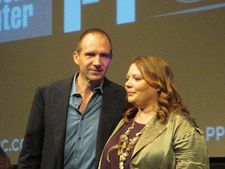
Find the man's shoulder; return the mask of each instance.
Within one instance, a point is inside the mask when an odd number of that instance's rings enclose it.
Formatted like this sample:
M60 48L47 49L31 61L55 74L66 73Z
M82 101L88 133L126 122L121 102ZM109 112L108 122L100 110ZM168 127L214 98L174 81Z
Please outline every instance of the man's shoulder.
M120 93L121 95L125 95L126 92L125 91L124 87L117 83L110 80L106 78L105 78L103 86L103 91L109 93Z
M104 85L102 86L106 87L115 88L122 90L124 90L124 87L117 83L110 80L106 78L104 80Z
M73 80L73 77L68 77L70 78L60 79L62 80L57 80L47 83L44 84L39 86L38 88L42 90L58 89L63 89L67 88L70 89L71 84Z

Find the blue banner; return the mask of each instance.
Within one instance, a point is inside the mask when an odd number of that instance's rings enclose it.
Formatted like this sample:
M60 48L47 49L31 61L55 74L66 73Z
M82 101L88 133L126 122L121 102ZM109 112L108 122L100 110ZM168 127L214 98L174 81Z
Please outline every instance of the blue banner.
M5 42L9 41L25 39L42 36L51 35L52 31L52 1L50 0L14 0L0 0L0 42Z

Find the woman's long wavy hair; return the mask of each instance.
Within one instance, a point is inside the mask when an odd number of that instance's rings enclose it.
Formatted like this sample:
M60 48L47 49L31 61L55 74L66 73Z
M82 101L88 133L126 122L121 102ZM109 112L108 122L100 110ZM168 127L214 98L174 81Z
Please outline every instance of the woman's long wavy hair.
M159 110L157 113L157 120L160 120L163 124L167 121L169 113L174 110L178 109L187 115L189 112L185 106L183 105L182 100L174 85L173 78L173 74L169 66L168 65L162 58L153 56L140 56L142 57L135 58L132 62L131 64L135 64L139 70L142 76L150 86L156 89L158 93L158 98ZM134 118L138 110L137 108L131 105L128 107L132 107L126 111L124 117L126 123L128 123L131 118Z

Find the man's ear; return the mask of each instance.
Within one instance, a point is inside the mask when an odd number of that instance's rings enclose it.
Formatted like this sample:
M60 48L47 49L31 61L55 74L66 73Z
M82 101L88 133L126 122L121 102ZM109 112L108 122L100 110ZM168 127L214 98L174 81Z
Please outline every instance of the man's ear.
M72 56L75 63L78 64L79 64L79 55L77 51L74 51L73 54L73 56Z

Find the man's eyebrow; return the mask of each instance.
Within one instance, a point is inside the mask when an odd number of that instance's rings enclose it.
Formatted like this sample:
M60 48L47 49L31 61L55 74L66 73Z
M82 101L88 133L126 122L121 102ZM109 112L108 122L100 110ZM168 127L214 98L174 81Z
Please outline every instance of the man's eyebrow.
M85 52L85 55L97 55L97 54L105 56L110 56L112 54L109 52L98 52L100 53L96 52Z
M95 52L85 52L85 55L89 54L94 55L98 54Z

